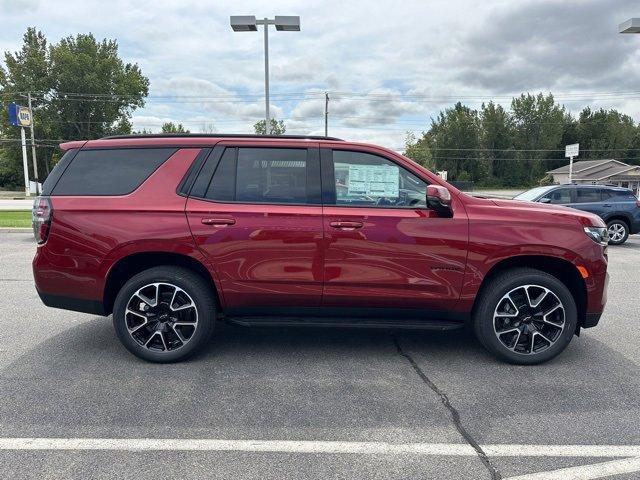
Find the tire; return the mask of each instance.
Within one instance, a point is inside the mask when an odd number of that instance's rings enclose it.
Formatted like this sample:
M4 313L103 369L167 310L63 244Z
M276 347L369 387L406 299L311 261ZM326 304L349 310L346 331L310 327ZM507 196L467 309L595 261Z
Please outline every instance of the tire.
M212 334L216 317L216 306L215 299L210 287L202 277L187 269L170 266L161 266L146 270L134 276L126 282L119 292L115 300L113 312L113 323L117 336L127 350L140 358L150 362L165 363L181 361L195 354L207 344Z
M516 268L499 274L480 293L473 316L472 322L475 335L483 346L496 357L510 363L524 365L538 364L550 360L562 352L570 342L576 330L577 320L577 308L572 294L562 282L550 274L538 270L526 268ZM515 315L514 305L518 309Z
M624 220L615 219L607 221L607 226L609 233L609 245L620 245L626 242L628 238L629 234L629 226Z

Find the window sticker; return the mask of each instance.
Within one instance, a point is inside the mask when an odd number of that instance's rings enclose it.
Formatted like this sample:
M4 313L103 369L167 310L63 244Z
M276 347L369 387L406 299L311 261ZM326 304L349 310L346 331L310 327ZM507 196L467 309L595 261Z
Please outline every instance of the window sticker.
M353 196L364 195L375 197L399 198L399 167L388 165L360 165L348 164L347 195ZM346 167L347 165L340 165L336 164L336 169Z

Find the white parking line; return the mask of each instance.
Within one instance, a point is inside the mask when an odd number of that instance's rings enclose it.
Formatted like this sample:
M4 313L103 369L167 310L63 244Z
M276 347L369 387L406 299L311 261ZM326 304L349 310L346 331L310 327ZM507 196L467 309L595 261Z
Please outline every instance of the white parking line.
M627 473L631 473L640 471L640 458L628 458L630 459L617 460L595 464L564 468L551 471L528 474L514 477L510 477L504 480L589 480Z
M360 442L338 441L243 440L205 439L184 439L116 438L22 438L0 437L0 450L111 450L134 451L170 450L185 451L234 451L257 452L364 454L402 454L436 456L474 456L478 454L469 444ZM489 457L607 457L611 458L630 457L640 457L640 445L534 445L512 444L489 444L481 446Z

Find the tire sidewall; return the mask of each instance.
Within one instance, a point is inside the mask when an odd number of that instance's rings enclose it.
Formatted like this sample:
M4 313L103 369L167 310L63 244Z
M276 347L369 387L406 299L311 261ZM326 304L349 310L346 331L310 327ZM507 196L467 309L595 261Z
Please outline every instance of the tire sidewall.
M211 294L200 277L183 269L157 267L142 272L134 276L125 284L116 297L113 310L113 323L118 337L127 350L144 360L161 363L169 363L185 359L195 354L210 337L215 319L215 306ZM195 304L198 318L198 324L193 336L185 346L173 351L165 353L151 351L143 347L132 338L127 329L125 319L125 310L132 295L140 288L151 283L157 282L174 284L184 290L191 298Z
M561 353L571 341L577 327L577 310L575 302L568 288L556 278L543 272L533 273L523 273L519 275L507 276L499 279L483 294L482 303L477 310L474 317L474 326L477 337L488 350L507 362L518 364L535 364L547 361ZM500 342L495 333L493 323L493 317L495 309L498 303L506 293L520 286L529 284L539 285L547 288L557 295L562 303L565 310L565 327L559 339L550 347L542 352L535 354L520 354L510 350Z
M629 233L629 228L627 224L623 221L619 220L612 220L607 223L607 229L609 229L612 225L617 224L621 225L624 229L625 233L621 241L615 241L609 240L609 244L614 245L619 245L624 243L628 239Z

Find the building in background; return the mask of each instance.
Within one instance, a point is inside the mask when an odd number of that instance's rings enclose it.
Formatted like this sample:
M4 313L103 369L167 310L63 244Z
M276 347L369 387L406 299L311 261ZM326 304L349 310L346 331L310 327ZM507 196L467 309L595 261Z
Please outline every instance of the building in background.
M619 186L631 189L638 195L640 194L640 166L629 165L614 159L604 159L600 160L590 160L574 162L573 167L573 183L582 184L606 184ZM561 184L569 182L569 165L568 165L546 172L553 177L554 183Z

